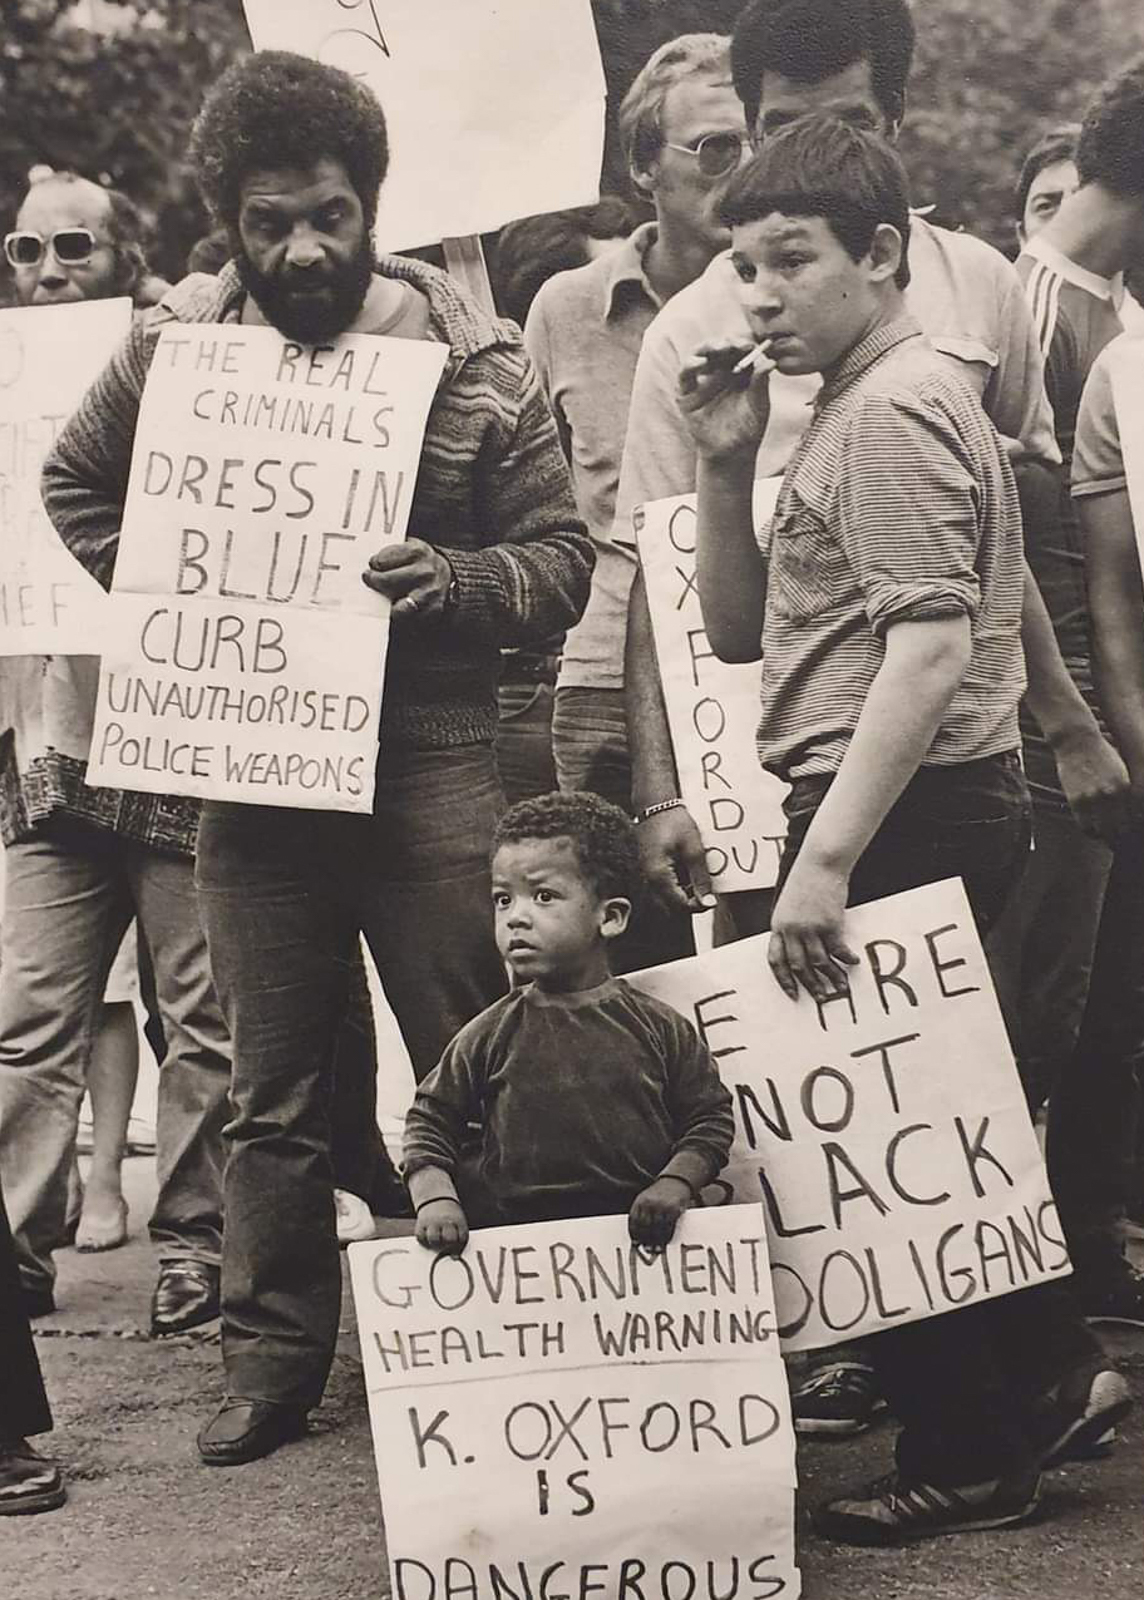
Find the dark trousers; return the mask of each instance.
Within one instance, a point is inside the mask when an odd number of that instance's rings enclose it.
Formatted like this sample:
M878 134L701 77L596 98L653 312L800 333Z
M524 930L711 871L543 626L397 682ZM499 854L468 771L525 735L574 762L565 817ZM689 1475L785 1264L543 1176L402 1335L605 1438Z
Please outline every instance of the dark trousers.
M1105 892L1083 1020L1071 1060L1058 1079L1049 1100L1047 1155L1050 1178L1078 1278L1098 1284L1121 1266L1121 1226L1137 1183L1137 1135L1144 1068L1144 829L1139 827L1117 842Z
M629 754L624 693L621 689L572 687L557 688L552 723L552 740L558 784L561 792L592 791L630 815L632 774ZM690 914L668 912L648 894L636 908L627 930L611 947L611 968L618 976L695 954Z
M12 1236L2 1195L0 1191L0 1440L12 1440L51 1431L53 1424L28 1319L24 1310L23 1293Z
M978 1481L1030 1468L1036 1456L1030 1429L1032 1403L1068 1369L1098 1356L1101 1348L1073 1310L1068 1292L1057 1284L1044 1284L922 1321L881 1331L864 1342L883 1392L903 1428L897 1444L897 1463L905 1476L947 1486ZM954 767L920 768L861 857L851 877L850 902L857 905L954 876L962 878L980 933L994 924L1021 872L1030 837L1029 795L1016 756L1005 754ZM814 777L795 783L787 802L789 831L779 880L786 879L830 781Z
M331 1105L336 1033L345 1013L346 989L359 930L365 934L419 1078L430 1070L457 1029L504 991L505 979L493 938L488 854L492 831L503 802L490 747L386 754L372 817L207 803L200 826L197 877L212 966L234 1047L233 1119L228 1128L222 1285L223 1352L231 1394L310 1407L321 1398L337 1335L341 1283L332 1200Z

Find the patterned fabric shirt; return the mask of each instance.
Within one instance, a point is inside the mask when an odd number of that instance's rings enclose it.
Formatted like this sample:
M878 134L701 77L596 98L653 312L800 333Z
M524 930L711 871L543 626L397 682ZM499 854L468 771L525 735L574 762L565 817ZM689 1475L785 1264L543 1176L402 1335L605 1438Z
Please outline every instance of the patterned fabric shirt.
M819 393L812 422L788 467L769 533L759 755L764 765L786 780L838 770L884 655L885 631L895 623L968 615L972 625L971 658L923 764L954 765L1018 747L1017 708L1025 683L1020 636L1023 572L1021 518L1013 474L996 431L972 391L935 352L908 315L881 327L852 349Z
M382 255L375 263L378 274L410 284L429 301L429 336L450 346L446 369L429 414L407 532L444 552L457 580L457 604L445 618L428 617L395 631L388 652L382 718L382 746L429 749L491 742L497 725L496 687L501 647L536 645L578 621L587 600L594 556L579 516L552 417L516 325L485 316L445 273L415 260ZM229 263L218 276L193 275L168 292L142 325L137 325L63 430L45 464L42 498L62 541L95 577L110 587L141 394L162 325L237 321L246 299L236 268Z

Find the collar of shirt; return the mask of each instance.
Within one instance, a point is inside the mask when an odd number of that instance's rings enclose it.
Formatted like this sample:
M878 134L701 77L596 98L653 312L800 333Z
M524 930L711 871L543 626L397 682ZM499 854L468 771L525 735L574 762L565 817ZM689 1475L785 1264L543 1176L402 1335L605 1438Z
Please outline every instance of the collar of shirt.
M656 311L664 304L654 290L647 276L645 262L648 251L657 238L658 228L656 222L648 222L637 227L630 236L613 249L607 258L608 268L604 282L603 314L606 320L614 314L618 295L622 290L625 298L634 292L643 294Z
M1118 273L1109 279L1083 268L1038 233L1024 245L1022 253L1041 262L1059 275L1063 279L1099 299L1109 301L1115 306L1120 303L1124 296L1123 273Z
M907 340L921 335L923 331L916 319L907 313L881 325L850 350L830 377L823 384L813 403L816 412L834 399L857 379L883 354Z

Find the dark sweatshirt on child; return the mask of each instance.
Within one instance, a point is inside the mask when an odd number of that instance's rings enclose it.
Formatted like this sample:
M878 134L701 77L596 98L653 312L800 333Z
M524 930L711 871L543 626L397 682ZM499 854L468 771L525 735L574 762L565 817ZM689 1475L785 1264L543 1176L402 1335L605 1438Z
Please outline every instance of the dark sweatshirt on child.
M404 1155L407 1178L424 1167L439 1167L454 1177L472 1123L481 1125L480 1173L507 1221L521 1222L626 1212L642 1190L664 1173L684 1178L696 1191L717 1175L727 1161L734 1132L731 1098L695 1029L676 1011L615 977L590 990L566 994L547 993L532 985L513 990L466 1025L451 1042L437 1067L420 1085L406 1123Z

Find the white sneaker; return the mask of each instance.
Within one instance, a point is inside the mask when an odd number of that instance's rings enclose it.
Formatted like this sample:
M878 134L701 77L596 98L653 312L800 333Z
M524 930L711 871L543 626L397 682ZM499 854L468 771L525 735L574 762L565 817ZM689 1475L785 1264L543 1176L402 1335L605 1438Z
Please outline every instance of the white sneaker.
M334 1197L336 1212L336 1232L339 1246L344 1247L351 1243L372 1240L375 1236L375 1223L369 1208L364 1201L353 1193L335 1188Z

